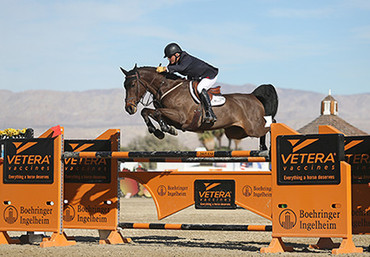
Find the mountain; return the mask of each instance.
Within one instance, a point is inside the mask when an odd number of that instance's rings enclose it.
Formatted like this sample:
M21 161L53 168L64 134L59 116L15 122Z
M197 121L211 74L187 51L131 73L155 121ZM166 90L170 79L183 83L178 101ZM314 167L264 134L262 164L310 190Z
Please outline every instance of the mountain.
M50 127L57 125L65 126L65 138L94 138L109 128L116 128L121 129L121 141L123 146L128 144L133 138L146 135L146 128L139 112L131 116L124 111L124 89L111 89L109 90L93 90L78 92L73 92L34 90L19 92L14 92L6 90L0 90L1 107L0 114L0 129L30 127L35 129L35 135L37 136ZM276 118L278 122L284 123L297 130L313 120L320 115L321 101L326 95L308 91L277 88L279 99L279 109ZM370 99L370 93L353 95L332 95L338 101L339 109L339 116L351 124L370 134L370 114L368 110ZM249 84L240 86L221 84L223 93L251 93L256 86ZM185 142L188 147L193 148L200 145L195 133L181 132L178 137L181 142ZM253 141L243 140L242 148L250 145L254 148L258 144ZM222 144L227 144L226 138Z

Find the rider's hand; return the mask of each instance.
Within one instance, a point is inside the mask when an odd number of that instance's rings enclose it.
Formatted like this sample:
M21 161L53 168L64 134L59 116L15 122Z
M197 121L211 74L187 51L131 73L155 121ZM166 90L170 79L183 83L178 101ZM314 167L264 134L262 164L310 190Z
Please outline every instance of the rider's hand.
M158 66L156 70L158 73L161 73L166 71L168 69L164 66Z

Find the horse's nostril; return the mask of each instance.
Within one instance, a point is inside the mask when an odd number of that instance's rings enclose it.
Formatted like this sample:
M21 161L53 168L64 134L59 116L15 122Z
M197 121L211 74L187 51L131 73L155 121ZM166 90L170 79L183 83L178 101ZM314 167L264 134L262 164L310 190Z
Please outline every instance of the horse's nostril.
M125 108L126 112L128 112L130 114L134 114L135 113L137 109L136 106L131 105L127 105Z

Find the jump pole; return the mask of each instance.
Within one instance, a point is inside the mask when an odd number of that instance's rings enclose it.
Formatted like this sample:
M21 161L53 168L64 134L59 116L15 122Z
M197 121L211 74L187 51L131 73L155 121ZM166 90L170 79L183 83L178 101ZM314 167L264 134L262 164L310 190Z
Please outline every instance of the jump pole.
M208 231L272 231L272 225L242 225L220 224L176 224L154 223L119 223L118 227L125 229L142 229L165 230L187 230Z
M113 158L105 157L100 159L107 159L117 160L121 162L168 162L175 163L173 162L180 163L214 163L237 162L270 162L270 158L266 157L195 157L173 158ZM77 158L82 159L94 159L94 158L98 159L100 157L94 157L90 156L84 153ZM72 158L78 159L75 157L67 157ZM69 156L71 155L66 155Z
M193 158L239 158L244 157L265 158L269 158L269 151L265 150L265 151L252 150L250 151L150 151L137 151L133 152L129 151L103 151L75 152L64 152L63 158L98 158L121 159L145 158L152 159L160 158L165 159L169 159L176 158L174 159Z

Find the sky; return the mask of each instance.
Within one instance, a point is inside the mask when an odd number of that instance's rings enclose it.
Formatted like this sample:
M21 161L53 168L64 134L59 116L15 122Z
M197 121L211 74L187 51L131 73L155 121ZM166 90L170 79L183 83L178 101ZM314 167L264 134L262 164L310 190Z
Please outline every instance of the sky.
M296 89L327 94L330 88L333 95L370 93L370 0L251 0L230 1L192 0L110 0L106 1L74 0L57 1L43 0L0 0L0 88L17 92L28 90L82 91L87 90L121 88L124 77L119 68L132 69L136 63L140 66L168 65L168 61L163 58L163 49L168 43L175 42L189 53L219 68L218 82L234 85L271 83L279 88Z

